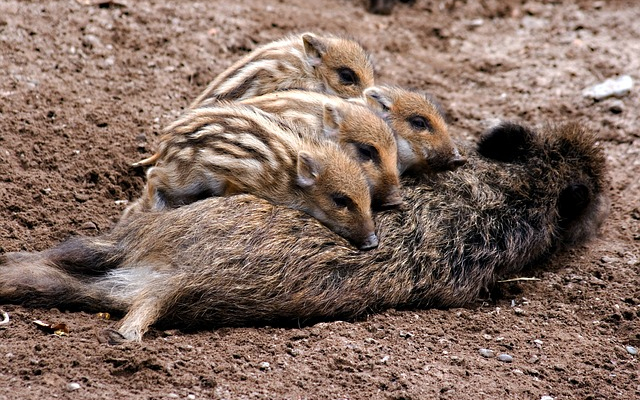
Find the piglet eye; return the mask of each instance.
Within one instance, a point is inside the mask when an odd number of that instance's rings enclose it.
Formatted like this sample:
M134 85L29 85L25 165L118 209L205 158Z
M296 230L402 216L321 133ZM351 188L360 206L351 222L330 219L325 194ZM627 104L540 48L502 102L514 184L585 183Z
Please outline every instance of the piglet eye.
M366 144L360 143L356 143L356 147L358 151L358 156L361 161L372 161L376 162L379 158L378 156L378 152L375 147Z
M355 72L351 69L346 67L342 67L337 70L338 75L340 82L344 85L354 85L358 84L358 78Z
M413 129L422 131L427 130L432 131L432 127L429 121L424 117L419 115L414 115L416 116L409 117L407 120Z
M353 203L353 202L350 197L347 196L343 194L336 194L331 194L331 198L336 207L341 208L346 208L350 207Z

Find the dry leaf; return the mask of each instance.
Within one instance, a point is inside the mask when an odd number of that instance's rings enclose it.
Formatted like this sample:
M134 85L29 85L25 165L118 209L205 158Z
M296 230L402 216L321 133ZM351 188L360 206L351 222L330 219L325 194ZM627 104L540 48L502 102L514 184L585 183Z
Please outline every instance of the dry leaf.
M109 320L110 318L110 314L106 312L99 312L101 313L97 313L97 317L101 319Z
M69 331L65 323L50 324L39 320L36 320L32 322L40 329L48 333L53 334L60 336L69 336Z

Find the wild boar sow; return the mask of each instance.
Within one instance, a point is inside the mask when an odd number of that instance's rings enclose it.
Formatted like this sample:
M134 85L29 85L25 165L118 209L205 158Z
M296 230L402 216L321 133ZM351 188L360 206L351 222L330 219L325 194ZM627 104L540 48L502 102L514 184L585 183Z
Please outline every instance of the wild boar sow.
M164 213L141 213L101 238L75 238L42 253L7 253L0 260L0 303L17 302L32 306L69 307L125 313L116 331L110 333L113 340L140 340L151 324L182 326L236 325L351 317L391 307L405 306L458 306L475 299L483 288L490 287L499 277L525 270L563 247L579 244L592 237L608 212L604 156L592 137L576 124L551 127L539 133L515 124L503 124L484 134L475 151L469 150L469 164L451 173L431 175L402 189L407 209L378 214L376 218L380 247L367 253L351 248L345 240L302 213L247 196L208 199Z

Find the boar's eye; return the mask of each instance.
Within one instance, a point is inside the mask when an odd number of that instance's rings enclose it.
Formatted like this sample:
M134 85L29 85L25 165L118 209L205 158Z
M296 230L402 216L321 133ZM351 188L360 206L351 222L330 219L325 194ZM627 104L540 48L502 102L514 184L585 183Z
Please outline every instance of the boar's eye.
M331 195L331 198L336 207L341 208L349 208L353 205L353 201L352 200L349 196L342 194L335 193Z
M375 147L367 144L360 143L356 143L355 145L358 151L358 156L360 160L364 162L368 161L379 162L379 153Z
M430 122L424 117L419 115L410 116L407 120L413 129L422 131L427 130L432 131L432 127Z
M347 67L343 67L337 69L338 76L340 81L343 85L347 85L349 86L358 84L359 82L358 78L355 72L351 69Z

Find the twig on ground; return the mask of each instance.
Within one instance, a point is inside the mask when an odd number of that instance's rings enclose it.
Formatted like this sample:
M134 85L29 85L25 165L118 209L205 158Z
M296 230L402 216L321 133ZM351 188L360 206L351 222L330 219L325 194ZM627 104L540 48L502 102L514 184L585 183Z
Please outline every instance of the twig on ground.
M540 278L530 277L518 277L520 278L515 278L503 280L498 280L497 283L505 283L521 281L538 281L542 280Z

